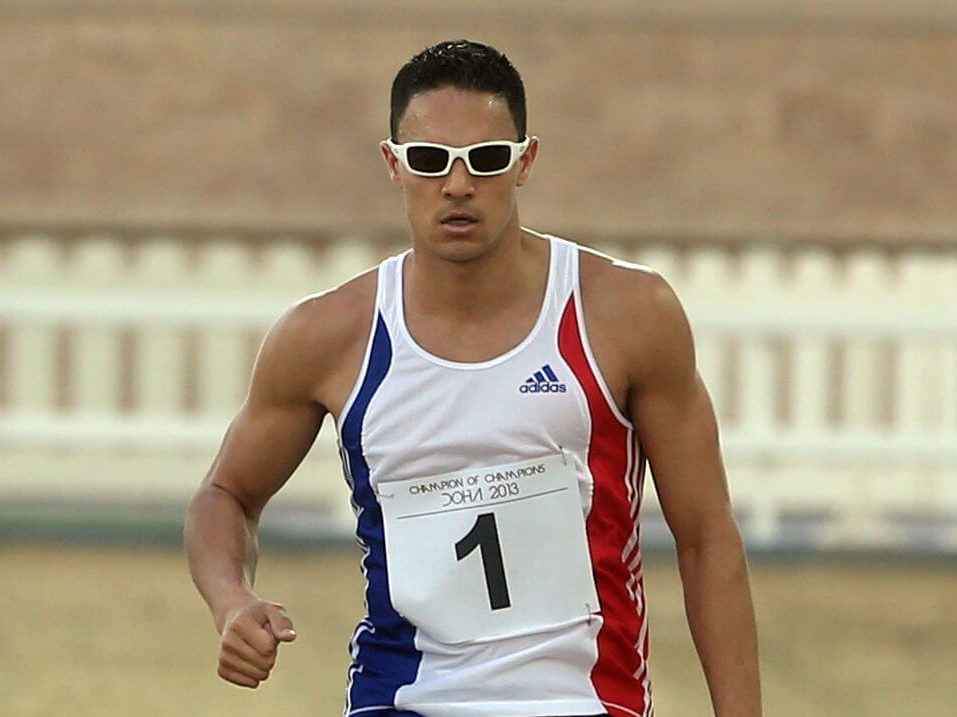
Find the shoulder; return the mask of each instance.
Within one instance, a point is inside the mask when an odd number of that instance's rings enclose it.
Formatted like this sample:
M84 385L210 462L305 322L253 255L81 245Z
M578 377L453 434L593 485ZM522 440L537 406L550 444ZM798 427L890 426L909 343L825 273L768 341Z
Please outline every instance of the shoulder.
M322 394L321 386L328 381L335 382L338 376L360 361L372 323L377 282L376 269L372 268L335 288L305 297L292 306L275 322L266 335L257 358L254 378L273 394L309 395L316 397Z
M615 299L630 304L634 304L650 309L668 310L677 304L677 298L664 278L651 267L622 260L584 246L579 246L581 281L584 290L589 289L597 301Z
M338 349L360 337L364 339L368 332L374 308L376 288L376 269L372 268L335 288L304 297L286 311L269 332L276 335L282 343L304 350L323 349Z
M652 326L662 329L687 327L687 321L679 299L665 278L651 267L620 260L581 246L580 253L580 272L583 300L587 302L591 311L601 323L619 323L648 328Z
M689 323L678 296L662 275L650 267L626 262L583 247L580 252L580 275L582 298L590 340L608 347L603 353L612 355L611 359L622 362L632 384L661 378L661 371L693 372L693 343Z

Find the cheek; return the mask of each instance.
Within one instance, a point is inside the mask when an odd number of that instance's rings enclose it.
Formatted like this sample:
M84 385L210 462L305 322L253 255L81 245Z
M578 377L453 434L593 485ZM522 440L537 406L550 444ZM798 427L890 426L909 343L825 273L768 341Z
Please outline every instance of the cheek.
M417 183L413 182L407 182L404 187L404 202L408 217L414 223L418 223L425 222L432 211L433 200L429 191Z
M405 202L407 206L413 206L419 204L423 201L424 190L421 184L412 179L405 177L402 181L402 186Z
M510 184L504 184L495 188L489 195L490 202L496 209L496 211L506 214L511 214L516 201L516 194L514 185Z

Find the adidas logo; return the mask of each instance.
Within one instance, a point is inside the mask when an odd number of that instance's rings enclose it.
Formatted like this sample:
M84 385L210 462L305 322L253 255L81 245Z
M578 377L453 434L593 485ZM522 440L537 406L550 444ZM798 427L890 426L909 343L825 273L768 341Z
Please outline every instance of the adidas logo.
M531 393L565 393L567 389L566 383L561 383L551 367L547 364L545 364L522 384L519 387L519 392L524 394Z

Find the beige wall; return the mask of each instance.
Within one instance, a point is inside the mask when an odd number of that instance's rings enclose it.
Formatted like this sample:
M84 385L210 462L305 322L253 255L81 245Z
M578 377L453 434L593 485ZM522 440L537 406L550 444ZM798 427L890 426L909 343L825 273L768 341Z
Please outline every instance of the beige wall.
M540 229L588 237L657 233L957 237L957 9L949 2L896 3L886 0L805 3L799 11L777 2L695 0L663 12L659 2L488 2L479 7L433 0L344 3L327 0L220 2L114 2L0 2L0 223L83 221L223 223L263 226L306 225L343 231L403 230L401 199L386 181L375 143L387 133L387 88L398 65L430 41L463 35L492 42L508 52L525 77L530 102L530 130L544 139L538 168L522 198L523 220Z

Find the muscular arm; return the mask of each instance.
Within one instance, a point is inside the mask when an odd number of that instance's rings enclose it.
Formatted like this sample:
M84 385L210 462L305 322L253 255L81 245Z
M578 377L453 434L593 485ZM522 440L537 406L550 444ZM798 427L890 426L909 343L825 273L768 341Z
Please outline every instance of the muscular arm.
M761 715L757 636L744 547L732 513L720 450L716 422L710 399L695 368L693 344L688 322L675 295L660 277L643 269L608 266L602 269L602 280L591 283L606 288L592 292L597 339L604 349L611 386L634 424L649 460L662 509L675 540L689 626L702 664L717 717ZM605 305L603 294L612 300Z
M299 306L282 319L267 336L257 359L247 399L231 424L211 468L189 505L184 534L192 578L211 610L217 628L222 634L219 675L242 686L255 687L267 677L274 662L278 641L294 640L292 625L279 604L262 602L252 590L258 554L257 532L260 515L269 498L283 485L312 445L326 409L314 400L313 372L307 362L314 355L304 343L309 334L305 325L309 318L309 306Z
M691 334L678 302L663 281L656 277L650 296L657 337L641 373L633 384L629 399L630 412L648 456L662 509L675 539L690 628L706 677L716 715L757 715L761 712L756 629L744 549L732 512L719 446L717 426L709 396L695 368Z
M209 472L189 506L185 535L192 574L200 591L209 604L220 630L224 614L230 605L251 591L257 556L256 535L260 515L267 501L284 483L312 445L325 410L311 400L294 367L295 357L290 357L283 346L285 327L279 326L267 338L258 357L247 399L228 429L222 445Z

